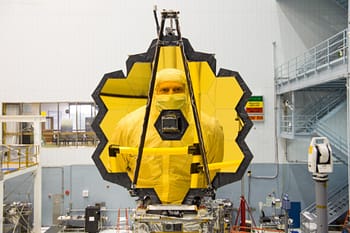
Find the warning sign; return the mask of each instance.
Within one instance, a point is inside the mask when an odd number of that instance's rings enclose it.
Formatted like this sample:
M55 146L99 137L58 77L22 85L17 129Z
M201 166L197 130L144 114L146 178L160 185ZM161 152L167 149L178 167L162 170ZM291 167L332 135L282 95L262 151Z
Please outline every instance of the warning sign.
M264 119L264 107L263 96L251 96L248 100L248 101L245 108L247 113L249 117L252 121L263 121Z

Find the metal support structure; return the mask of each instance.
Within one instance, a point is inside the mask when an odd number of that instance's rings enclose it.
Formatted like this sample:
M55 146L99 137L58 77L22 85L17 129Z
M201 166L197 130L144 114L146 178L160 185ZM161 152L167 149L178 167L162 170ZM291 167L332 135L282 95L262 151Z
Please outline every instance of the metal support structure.
M157 41L155 53L153 61L152 73L149 90L142 130L138 151L138 153L134 175L130 190L130 195L136 195L137 184L141 161L143 154L149 118L152 102L152 98L155 86L156 74L158 70L158 64L161 47L168 46L173 46L175 45L180 47L187 84L189 90L191 105L198 137L200 154L202 157L203 163L203 167L207 184L207 189L208 195L213 197L215 194L212 186L208 164L202 131L200 126L199 117L195 100L193 88L186 57L179 24L178 17L179 12L170 10L171 11L164 11L161 12L161 21L160 28L157 21L158 33L159 37ZM169 21L171 28L166 28L166 21ZM167 36L172 37L170 41L166 39ZM173 23L175 23L175 28L173 28Z
M328 207L327 192L327 187L328 175L326 174L313 174L313 178L315 182L316 207L317 219L316 224L317 222L317 233L328 233L328 210L327 205Z
M347 98L347 149L348 167L348 174L350 174L350 124L350 87L350 81L349 72L348 70L348 75L346 84ZM348 176L348 192L349 198L350 196L350 180ZM349 203L348 204L350 210L350 198L349 199ZM349 70L349 66L348 64L348 68Z
M347 101L347 140L348 158L348 174L350 174L350 153L349 155L350 149L350 87L349 89L350 84L349 71L350 59L347 59L347 74L346 83ZM350 4L348 4L348 28L346 37L348 42L350 38L350 15L349 16L350 8ZM348 194L350 194L350 180L348 177L348 188L349 186ZM348 55L350 51L349 46L345 49L347 49L347 53ZM349 209L350 207L350 197L349 199Z
M295 123L294 125L295 119L295 115L296 115L294 110L295 98L295 93L293 90L291 93L291 106L293 107L289 107L289 108L291 112L292 118L291 117L292 127L292 133L294 136L295 132L295 126L294 128Z
M233 230L236 231L236 230L243 231L247 231L247 229L256 227L256 223L255 222L250 208L243 195L240 198L240 203L236 218L234 223ZM249 216L252 222L250 227L247 227L246 220L246 211L248 211ZM238 221L240 218L240 223L238 227Z
M34 206L33 227L33 232L36 233L40 233L41 231L41 221L42 215L41 217L42 210L41 212L42 206L42 169L40 163L39 163L37 168L35 172L34 179Z
M333 80L339 78L335 75L325 75L328 77L322 77L319 73L331 70L332 74L335 74L335 67L342 68L338 70L340 75L344 75L347 58L348 53L345 52L348 48L347 36L348 30L346 29L332 36L319 44L308 50L301 55L290 60L283 64L276 67L276 77L275 82L277 93L281 94L300 89L306 85L311 86L319 83ZM315 78L309 78L313 76Z
M246 210L245 205L246 205L244 197L244 175L241 180L241 192L240 203L240 207L239 207L241 211L240 210L241 218L240 226L245 227L246 227Z
M0 219L0 233L3 233L3 219L4 221L3 215L4 217L3 210L3 205L4 189L4 179L2 171L1 170L0 177L0 214L1 212Z

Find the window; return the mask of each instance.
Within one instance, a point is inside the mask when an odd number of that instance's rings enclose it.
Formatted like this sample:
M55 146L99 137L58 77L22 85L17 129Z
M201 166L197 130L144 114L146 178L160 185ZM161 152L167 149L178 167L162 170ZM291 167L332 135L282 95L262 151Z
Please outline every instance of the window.
M58 103L3 103L3 115L41 115L46 117L46 121L42 125L42 138L43 146L77 146L96 145L97 139L91 127L92 122L97 113L97 108L95 104L91 102L62 102ZM3 123L3 144L32 144L33 131L30 125L15 123Z

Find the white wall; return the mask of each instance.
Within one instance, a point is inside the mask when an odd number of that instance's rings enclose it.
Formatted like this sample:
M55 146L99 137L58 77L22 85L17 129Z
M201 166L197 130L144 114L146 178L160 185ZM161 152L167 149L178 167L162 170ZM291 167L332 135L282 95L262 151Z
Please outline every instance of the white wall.
M256 124L247 137L247 142L254 155L254 162L270 162L274 161L273 112L274 89L273 82L273 52L272 43L276 41L276 53L277 63L295 55L309 45L305 41L313 43L324 30L329 32L328 26L320 18L324 11L318 11L327 0L318 1L314 0L310 3L315 9L296 14L288 1L262 0L247 1L229 0L216 1L204 0L154 1L116 0L1 0L0 5L0 53L1 69L0 102L84 101L91 101L91 94L105 73L121 69L125 70L126 55L145 52L152 39L156 37L155 24L152 11L155 4L160 8L180 10L180 21L183 36L189 38L192 45L197 51L216 53L218 68L222 67L238 71L251 89L254 95L263 95L265 103L265 122ZM308 30L309 24L305 24L303 28L310 33L301 35L295 27L301 25L310 18L314 19L313 23L319 26L315 32ZM302 21L294 22L290 16L294 11L294 16L301 17ZM338 18L330 16L330 22L340 22ZM303 9L303 4L298 0L299 5L295 9ZM337 10L328 14L338 15Z
M330 0L278 0L277 9L278 7L278 26L280 30L281 41L277 44L279 51L278 55L280 56L278 62L280 63L300 55L307 49L315 46L326 39L339 32L347 28L347 10L340 8L334 1Z
M94 147L64 147L52 148L48 148L42 147L40 155L40 162L43 167L58 167L62 166L81 165L93 165L94 163L91 157L95 149Z

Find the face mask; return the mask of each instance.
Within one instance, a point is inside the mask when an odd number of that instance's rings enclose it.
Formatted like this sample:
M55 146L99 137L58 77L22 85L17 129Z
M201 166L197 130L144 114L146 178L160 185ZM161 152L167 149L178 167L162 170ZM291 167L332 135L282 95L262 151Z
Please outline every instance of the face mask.
M185 94L181 93L179 94L161 95L156 95L155 98L156 106L159 111L164 110L172 110L179 109L183 108L186 104L187 101L186 96Z

